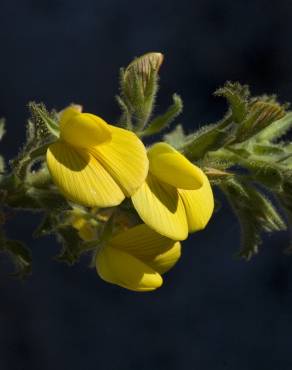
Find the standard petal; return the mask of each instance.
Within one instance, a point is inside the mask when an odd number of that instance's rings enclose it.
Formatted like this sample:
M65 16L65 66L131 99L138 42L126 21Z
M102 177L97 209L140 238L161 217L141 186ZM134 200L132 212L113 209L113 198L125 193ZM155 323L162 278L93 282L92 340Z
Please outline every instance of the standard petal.
M61 139L75 147L84 148L101 144L107 142L111 140L111 132L108 124L104 120L99 117L92 114L86 113L80 113L76 112L76 109L70 107L65 110L61 116L60 125L60 135Z
M190 232L198 231L199 230L204 229L212 215L214 207L214 201L213 194L208 178L204 173L204 181L203 185L200 189L196 190L188 190L178 189L179 195L183 201L187 217Z
M144 224L142 224L131 228L118 234L111 239L110 245L116 248L134 256L153 268L156 271L162 274L169 270L177 261L180 257L181 253L181 248L180 243L159 234Z
M101 145L95 147L92 152L114 179L122 188L126 196L130 196L139 188L146 178L148 170L148 161L145 147L135 134L127 130L112 126L109 125L112 133L112 140L108 143Z
M188 234L188 227L186 215L182 201L178 195L177 189L160 181L154 176L149 173L146 180L143 184L132 197L133 204L140 217L144 222L146 224L160 234L174 240L185 240Z
M203 180L202 171L198 167L194 165L181 154L169 145L165 143L157 143L148 150L149 166L149 171L162 181L163 181L177 188L188 189L199 189L203 184Z
M154 290L161 286L163 282L162 277L158 273L138 259L122 251L107 245L97 254L96 261L96 266L97 272L102 279L110 283L115 284L130 290L137 291L149 291Z
M120 188L104 168L93 156L82 150L77 150L63 142L57 142L49 146L47 153L47 164L53 180L65 197L78 204L88 206L111 207L119 204L124 200L124 195Z

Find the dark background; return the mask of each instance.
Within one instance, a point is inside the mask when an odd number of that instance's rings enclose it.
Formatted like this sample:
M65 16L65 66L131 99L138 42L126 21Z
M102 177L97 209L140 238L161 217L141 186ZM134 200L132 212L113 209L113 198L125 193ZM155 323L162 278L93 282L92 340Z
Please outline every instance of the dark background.
M194 235L184 245L183 256L178 264L166 277L164 286L156 292L144 294L130 292L105 283L98 278L94 271L87 269L87 260L73 267L59 264L52 260L59 247L53 238L33 240L31 234L40 217L23 213L9 226L10 237L25 239L32 248L34 261L32 277L23 282L9 279L2 271L0 278L0 370L94 369L107 370L291 370L292 292L292 259L282 254L289 237L283 232L266 238L259 255L248 263L232 258L239 245L239 227L226 205L215 215L205 231ZM225 111L225 103L211 94L228 79L250 84L253 93L277 93L281 101L292 101L292 1L229 1L225 0L131 1L96 0L70 1L52 0L0 1L0 115L8 119L8 132L1 145L1 151L8 159L15 155L24 139L25 131L24 121L28 116L26 105L30 100L44 101L48 107L60 109L70 102L81 103L85 109L113 123L119 112L113 96L118 92L118 70L136 56L148 51L162 51L165 55L165 62L161 71L161 91L157 103L157 112L162 112L170 101L172 92L179 92L184 99L185 110L181 121L188 130L219 119ZM2 260L3 272L7 266Z

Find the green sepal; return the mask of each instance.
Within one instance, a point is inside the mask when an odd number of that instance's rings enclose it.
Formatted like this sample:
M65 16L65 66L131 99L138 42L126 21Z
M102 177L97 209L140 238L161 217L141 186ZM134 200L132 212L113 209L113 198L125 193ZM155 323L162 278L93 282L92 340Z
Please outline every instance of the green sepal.
M47 129L51 134L57 138L59 138L60 134L60 131L55 112L49 113L46 108L44 104L40 103L32 102L29 103L29 108L34 119L38 124L38 129L39 131L43 130L45 131ZM44 132L45 136L47 134Z
M118 122L118 126L125 128L132 131L133 129L132 119L132 115L129 107L128 106L120 96L116 96L116 100L122 112Z
M35 162L43 158L46 152L48 145L56 139L55 135L53 136L48 122L55 122L52 117L56 113L49 114L43 104L39 104L32 102L28 104L31 112L31 118L27 124L27 134L26 143L16 158L11 161L11 165L13 169L14 174L23 180L24 180Z
M142 131L147 124L152 113L158 89L158 71L163 59L162 53L147 53L136 59L125 69L121 69L120 76L120 97L117 98L119 104L122 110L122 116L120 120L122 125L126 125L130 130L132 125L137 132Z
M267 127L272 123L284 117L286 113L285 111L286 107L285 105L281 105L275 100L264 97L262 101L261 98L259 98L249 104L249 110L248 114L244 120L240 125L236 133L236 142L242 142L255 135Z
M260 131L257 135L254 136L253 140L257 142L274 142L279 139L287 133L292 127L292 112L287 112L287 114L280 119L279 119L272 123L268 126Z
M154 71L156 75L163 61L163 57L161 53L149 52L139 57L134 59L127 67L123 72L121 76L122 80L121 83L123 89L128 97L135 99L134 95L136 94L138 89L140 94L145 97L151 95L152 87L151 75Z

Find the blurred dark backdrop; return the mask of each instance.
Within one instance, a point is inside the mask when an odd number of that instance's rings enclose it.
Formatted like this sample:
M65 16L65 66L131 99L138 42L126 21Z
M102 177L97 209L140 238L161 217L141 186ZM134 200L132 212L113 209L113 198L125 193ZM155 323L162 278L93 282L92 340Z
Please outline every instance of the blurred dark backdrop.
M87 270L86 261L72 268L52 261L59 248L53 237L33 241L31 234L39 216L28 217L25 213L10 225L10 237L24 238L32 248L34 261L32 277L23 282L11 280L2 272L0 276L1 301L0 306L0 370L95 369L106 370L190 370L291 370L292 294L292 259L282 254L289 241L285 233L266 238L259 255L248 263L232 258L239 245L239 228L228 207L224 206L213 218L206 231L194 235L185 243L181 261L167 276L163 288L151 294L133 293L105 283L98 278L93 270ZM118 92L118 70L136 56L148 51L162 51L166 58L161 73L161 91L157 104L157 112L162 111L170 101L172 92L179 92L185 101L185 111L181 121L189 129L220 119L226 104L211 93L228 79L250 84L253 93L277 93L281 101L292 101L292 1L261 1L195 0L163 1L63 0L1 1L0 5L0 115L8 119L8 132L1 146L1 152L10 158L17 153L25 134L24 122L28 115L26 104L31 100L44 101L48 107L60 109L73 101L110 121L114 121L119 112L113 96ZM7 266L2 260L3 272Z

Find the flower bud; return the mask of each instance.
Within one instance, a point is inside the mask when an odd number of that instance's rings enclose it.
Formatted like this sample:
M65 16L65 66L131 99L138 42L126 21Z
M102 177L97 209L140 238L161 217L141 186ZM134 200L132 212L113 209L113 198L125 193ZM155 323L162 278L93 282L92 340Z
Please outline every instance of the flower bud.
M144 95L149 86L148 86L151 79L153 73L157 74L162 63L164 58L162 53L156 52L150 52L139 57L129 64L124 73L124 83L127 91L134 91L137 84L137 79L140 84Z

